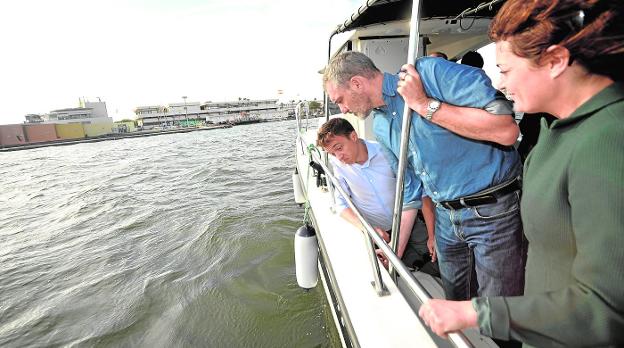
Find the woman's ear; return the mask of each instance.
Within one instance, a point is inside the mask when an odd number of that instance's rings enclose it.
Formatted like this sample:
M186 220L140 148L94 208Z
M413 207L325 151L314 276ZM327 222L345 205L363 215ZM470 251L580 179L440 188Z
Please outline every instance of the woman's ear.
M568 49L562 46L558 45L551 45L546 51L545 59L544 64L547 65L550 71L550 77L554 79L561 75L570 65L571 58L570 53Z

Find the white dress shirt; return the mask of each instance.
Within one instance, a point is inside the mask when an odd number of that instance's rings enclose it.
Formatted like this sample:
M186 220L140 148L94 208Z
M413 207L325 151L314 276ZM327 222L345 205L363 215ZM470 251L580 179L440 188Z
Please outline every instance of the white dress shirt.
M368 160L362 164L344 164L334 157L330 156L334 169L334 174L341 186L349 195L351 200L366 220L372 227L379 227L386 231L390 230L392 226L392 212L394 204L396 180L395 176L379 144L375 142L359 139L366 145L368 152ZM335 194L338 214L349 207L340 193L336 189Z

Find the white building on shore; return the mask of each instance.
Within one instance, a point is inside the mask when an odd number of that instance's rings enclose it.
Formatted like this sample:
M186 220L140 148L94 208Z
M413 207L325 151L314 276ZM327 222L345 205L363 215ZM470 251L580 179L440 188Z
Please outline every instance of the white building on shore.
M143 106L136 107L134 111L138 125L148 129L156 126L173 125L195 125L203 122L203 118L201 115L200 102L187 102L183 103L171 103L165 106L161 105Z
M60 124L79 123L87 124L98 123L113 123L113 119L109 117L107 112L106 103L101 101L94 102L86 101L81 101L82 106L75 108L68 108L55 110L51 111L47 114L30 114L25 116L26 120L26 123L41 123L45 124L50 123Z
M289 104L280 104L277 99L266 99L256 100L243 99L235 101L213 102L206 102L200 106L204 112L206 122L215 124L224 123L239 123L267 121L285 119L294 114L294 106Z
M243 98L235 101L213 102L198 103L200 102L174 103L166 105L140 106L135 109L136 118L139 125L149 129L156 126L173 125L194 125L207 124L259 122L273 120L284 119L294 115L294 104L279 104L277 99L269 99L251 100Z

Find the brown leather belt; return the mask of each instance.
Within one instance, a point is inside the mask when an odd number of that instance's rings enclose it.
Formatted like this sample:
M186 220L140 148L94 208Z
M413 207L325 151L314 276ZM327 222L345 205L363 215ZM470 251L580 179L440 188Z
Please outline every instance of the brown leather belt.
M497 198L515 191L521 189L521 183L519 177L500 186L487 189L473 195L466 196L458 199L440 202L441 205L448 209L459 209L479 206L485 204L489 204L497 202Z

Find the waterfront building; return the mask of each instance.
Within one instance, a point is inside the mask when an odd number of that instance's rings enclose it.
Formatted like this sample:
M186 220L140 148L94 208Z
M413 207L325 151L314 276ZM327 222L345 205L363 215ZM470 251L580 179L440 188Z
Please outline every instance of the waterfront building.
M108 116L106 103L99 100L95 102L80 100L80 107L53 110L46 114L26 114L24 124L10 125L0 125L0 147L21 145L50 142L61 140L77 139L97 137L112 133L113 123L112 118Z
M0 147L9 146L21 145L27 143L26 137L24 131L23 126L19 124L12 124L8 125L0 125Z
M194 126L203 124L203 116L201 115L200 102L185 102L183 103L171 103L165 106L161 105L143 106L136 107L134 111L135 112L137 124L145 129L150 129L157 126L161 127L172 126Z
M73 123L90 124L103 123L112 125L113 121L111 117L108 116L106 103L101 101L93 102L81 100L81 106L74 108L67 108L50 111L48 114L29 114L25 116L26 124L37 123L47 124L51 123L58 124L69 124Z
M101 101L94 102L86 101L81 101L82 106L75 108L69 108L54 110L44 116L48 119L43 123L54 123L57 130L57 135L63 139L73 139L89 137L96 137L112 133L113 123L113 119L109 117L107 112L106 103Z
M220 124L223 123L231 123L235 124L257 122L285 119L290 116L294 116L294 109L295 105L292 103L278 103L278 99L269 99L251 100L243 98L235 101L213 102L206 102L200 106L204 112L206 123Z
M53 124L56 129L56 134L58 139L73 139L89 137L96 137L112 133L113 123L113 119L108 115L106 103L100 100L93 102L81 99L79 107L59 109L53 110L46 114L29 114L25 116L25 124L28 129L30 125L39 124ZM46 138L46 141L51 141L51 139Z
M294 116L295 103L278 103L278 99L263 99L253 100L242 98L234 101L213 102L209 101L204 103L195 102L175 103L165 105L140 106L135 109L137 123L145 129L150 129L157 126L193 126L207 124L221 124L225 123L236 124L284 119Z
M122 121L118 121L114 122L112 131L117 134L122 133L128 133L135 132L136 130L136 126L135 121L129 120L120 120Z

